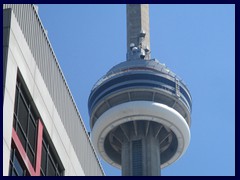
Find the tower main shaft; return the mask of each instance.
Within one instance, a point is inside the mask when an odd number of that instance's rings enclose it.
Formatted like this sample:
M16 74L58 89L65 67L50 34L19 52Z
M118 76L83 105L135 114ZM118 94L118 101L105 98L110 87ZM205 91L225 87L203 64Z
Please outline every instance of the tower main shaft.
M160 175L160 145L158 139L154 136L153 127L150 127L146 134L146 128L144 123L139 123L135 121L133 124L135 133L128 133L129 137L124 139L122 143L121 157L122 171L122 176L136 175L155 176ZM141 59L150 60L150 44L149 21L149 8L148 4L127 4L127 56L127 60ZM138 49L138 53L134 52L134 47L137 51ZM139 58L139 56L143 58ZM132 129L128 130L131 131ZM124 133L127 134L127 132ZM114 135L117 136L117 134Z

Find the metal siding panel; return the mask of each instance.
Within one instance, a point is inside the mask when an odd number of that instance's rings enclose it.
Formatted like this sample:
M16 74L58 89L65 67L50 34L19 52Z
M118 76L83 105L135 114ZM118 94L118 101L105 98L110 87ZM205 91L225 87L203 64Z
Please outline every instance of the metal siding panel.
M56 90L59 92L57 93L55 93L55 101L56 103L59 99L59 96L58 96L60 93L61 89ZM60 86L60 76L59 74L56 74L57 78L57 82ZM58 87L60 88L62 87Z
M27 23L27 17L28 15L22 11L19 11L19 13L23 20L24 18L25 20L26 21L21 21L22 27L23 27L22 30L24 32L24 36L26 40L27 41L30 39L26 38L27 34L27 27L26 29ZM23 4L21 4L22 8L27 9L25 5Z
M41 59L41 52L39 48L40 40L41 37L39 36L37 36L36 48L34 52L32 53L37 55L36 58L37 56L36 62L42 75L43 79L45 79L44 77L44 73L43 69L44 63ZM37 26L35 34L36 36L39 32L39 28Z
M38 39L40 37L36 36L35 37L35 41L32 43L34 44L33 49L37 49L37 45ZM35 53L32 53L34 58L37 59L38 59L38 51L35 51ZM33 37L34 35L35 34L37 33L37 28L35 25L33 29ZM39 63L36 63L39 69L41 68L38 66L40 66Z
M50 90L51 94L54 94L55 93L53 89L54 82L53 77L54 79L53 68L53 61L47 61L46 54L42 54L44 55L44 58L43 59L47 62L49 62L49 66L48 71L49 69L49 75L51 75L47 78L49 78L49 82ZM44 46L44 50L46 46L46 43L42 46Z
M56 93L57 89L56 87L57 81L56 69L54 65L53 67L53 74L55 78L55 83L54 81L53 90L52 99L55 103L55 95L57 92ZM49 61L49 56L47 53L47 58ZM49 47L48 46L48 48L49 48Z
M64 110L64 106L63 108L64 104L66 105L65 102L66 104L65 100L62 100L63 103L60 103L62 95L63 88L62 83L61 81L59 85L61 85L58 87L60 87L59 91L60 89L59 93L58 98L57 102L58 100L58 104L60 112L59 113L61 117L63 117L62 121L63 121L64 126L67 128L65 125L65 118L63 114Z
M22 18L23 19L25 19L25 21L21 21L22 25L22 31L25 32L24 35L26 41L28 42L30 40L27 38L26 37L27 34L28 36L27 31L27 27L26 29L27 25L27 17L28 15L22 11L19 11L20 15ZM27 9L26 5L22 4L21 3L22 8L26 9L27 11Z
M54 61L50 61L51 63L51 86L52 94L56 93L54 90L55 83L56 83L54 79L55 79L54 69L55 63L54 65ZM45 44L45 48L48 49L46 42ZM47 59L45 54L45 58L46 62L48 59Z
M35 49L34 42L36 41L36 37L34 35L33 37L34 31L35 26L31 26L30 31L31 37L32 41L31 39L31 44L33 48L34 49ZM34 15L35 14L31 13L30 20L31 24L34 24Z
M72 134L74 133L72 128L72 124L73 124L70 120L69 122L67 115L66 108L64 108L64 114L66 118L65 119L65 124L68 124L68 127L70 132L72 132L71 134L71 138L73 141L73 135ZM63 98L64 97L66 104L65 102L65 106L69 106L69 101L68 100L66 96L64 94ZM68 111L72 110L70 109L72 108L68 107L69 108ZM74 125L76 125L75 123ZM68 120L68 123L67 122Z
M53 96L52 94L52 100L53 98L57 92L56 84L57 82L58 81L54 80L53 89L53 94L52 92ZM52 71L54 77L56 80L56 67L55 66L51 67L53 68ZM48 49L48 48L47 44L45 48ZM48 57L45 58L48 60ZM48 53L47 54L48 56Z
M64 104L62 104L63 112L62 110L64 119L63 120L64 124L67 128L67 129L68 134L70 130L70 133L71 131L70 127L71 128L70 124L72 123L67 122L66 108L65 107L70 105L68 104L67 103L67 99L63 92L65 89L63 81L61 84L62 84L62 94L61 98L63 98ZM71 139L72 139L71 132L70 134Z
M35 39L32 35L32 30L34 26L30 26L28 29L29 42L29 46L32 47L33 47L33 43L35 40ZM29 24L33 24L32 17L32 13L30 13L29 15L28 22L29 20Z
M28 28L28 33L29 41L28 39L29 43L29 46L33 48L34 49L35 49L34 44L35 40L36 42L36 38L37 37L33 36L33 29L35 26L34 25L34 21L32 16L34 15L31 13L29 13L29 24L31 24L33 25Z
M43 67L45 66L44 62L41 58L41 52L39 48L39 46L41 39L40 41L41 37L42 36L36 36L38 37L36 45L36 52L35 50L34 55L37 51L37 56L36 63L40 65L39 66L41 73L44 79L44 74ZM36 34L36 35L39 34L39 30L40 31L37 25Z
M87 166L86 170L87 168L87 174L89 174L89 170L91 167L92 162L91 164L92 160L92 159L87 153L89 149L89 145L87 143L86 150L85 149L87 156L85 158L85 163ZM87 160L89 160L89 163L87 163Z
M21 18L19 14L19 9L17 7L16 9L16 5L13 5L13 11L17 12L15 14L15 16L19 16Z

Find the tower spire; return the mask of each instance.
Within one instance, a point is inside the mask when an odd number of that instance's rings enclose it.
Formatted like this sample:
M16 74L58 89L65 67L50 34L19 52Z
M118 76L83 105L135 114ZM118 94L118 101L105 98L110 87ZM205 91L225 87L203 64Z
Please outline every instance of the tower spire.
M149 5L147 4L127 4L127 61L131 60L142 59L149 60L150 58L150 43L149 22Z

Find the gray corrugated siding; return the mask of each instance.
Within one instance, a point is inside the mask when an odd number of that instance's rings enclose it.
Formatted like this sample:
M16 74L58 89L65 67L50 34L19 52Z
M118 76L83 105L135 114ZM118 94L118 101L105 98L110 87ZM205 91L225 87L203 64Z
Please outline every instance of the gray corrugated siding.
M21 28L27 42L36 61L36 63L40 71L59 114L73 146L84 171L85 175L99 175L104 174L93 148L84 125L71 94L65 79L59 65L55 55L52 49L48 39L45 33L42 25L34 6L30 4L4 4L2 9L11 8L13 11Z

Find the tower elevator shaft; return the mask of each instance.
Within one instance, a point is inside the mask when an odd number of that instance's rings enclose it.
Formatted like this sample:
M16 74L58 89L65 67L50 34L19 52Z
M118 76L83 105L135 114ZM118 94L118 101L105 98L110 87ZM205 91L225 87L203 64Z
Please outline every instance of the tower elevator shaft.
M161 171L160 164L160 147L158 139L155 138L152 128L150 128L148 133L146 136L145 133L141 133L137 135L133 135L129 140L125 140L122 144L121 163L122 161L122 176L159 176Z

